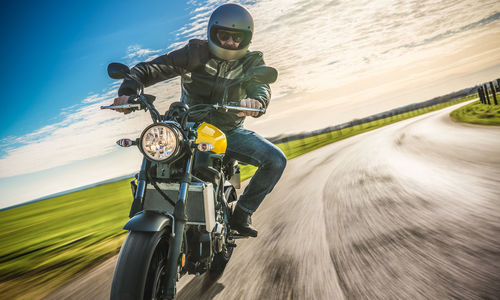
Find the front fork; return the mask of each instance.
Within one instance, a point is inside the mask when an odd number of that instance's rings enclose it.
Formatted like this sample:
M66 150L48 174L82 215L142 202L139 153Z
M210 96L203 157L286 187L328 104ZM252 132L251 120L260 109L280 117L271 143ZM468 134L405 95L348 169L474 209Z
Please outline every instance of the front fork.
M173 299L176 294L176 286L179 258L183 241L185 227L187 220L185 209L188 196L188 191L191 180L191 173L193 157L192 153L186 163L185 175L181 182L178 196L178 200L175 205L174 212L174 216L175 220L174 225L175 233L170 237L169 250L167 258L167 272L166 293L167 299Z
M133 202L129 214L129 218L131 218L138 212L142 211L145 192L147 184L147 171L150 165L149 161L144 157L142 163L141 168L137 177L137 185L135 188L135 193Z

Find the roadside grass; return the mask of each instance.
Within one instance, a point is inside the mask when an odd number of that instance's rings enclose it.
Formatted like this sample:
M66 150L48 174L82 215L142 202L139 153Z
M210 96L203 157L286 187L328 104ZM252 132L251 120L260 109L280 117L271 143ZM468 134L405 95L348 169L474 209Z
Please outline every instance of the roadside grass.
M0 212L0 265L0 299L41 299L88 268L118 253L127 232L121 228L128 219L128 214L132 199L128 180L123 180L6 210ZM392 117L344 129L276 145L291 159L334 142L396 122L478 97L472 95L467 97ZM248 165L240 167L242 181L251 177L257 168Z
M450 113L450 117L455 121L475 124L486 125L491 125L500 126L500 105L493 105L483 104L479 102L481 101L477 101L472 103L465 106L459 108Z
M128 220L128 212L131 202L129 180L124 180L25 205L0 212L0 245L0 299L38 299L42 298L83 270L117 253L125 237L121 226Z

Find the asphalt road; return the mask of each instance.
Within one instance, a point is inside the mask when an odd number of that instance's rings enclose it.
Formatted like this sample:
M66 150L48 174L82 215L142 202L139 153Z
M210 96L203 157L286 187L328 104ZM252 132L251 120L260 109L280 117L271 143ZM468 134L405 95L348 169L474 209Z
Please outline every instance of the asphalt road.
M223 275L215 282L205 276L181 278L178 299L477 299L500 299L500 167L500 128L454 123L447 116L454 107L401 122L336 143L289 161L282 179L253 217L254 224L259 230L259 237L240 241ZM59 290L46 299L107 299L115 260L112 259Z

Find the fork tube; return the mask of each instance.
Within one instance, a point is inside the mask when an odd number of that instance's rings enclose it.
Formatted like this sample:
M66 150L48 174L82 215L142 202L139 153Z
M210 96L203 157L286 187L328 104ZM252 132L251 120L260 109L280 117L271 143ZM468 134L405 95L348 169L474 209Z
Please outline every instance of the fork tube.
M142 210L143 203L145 192L147 182L146 181L146 174L148 167L149 164L146 158L143 158L143 160L139 174L137 180L138 182L136 192L134 198L129 215L130 219L131 218L138 212Z
M170 238L170 248L168 256L167 284L167 288L166 290L168 299L172 299L175 297L176 291L177 272L179 257L183 240L185 225L187 221L187 217L185 211L186 202L188 197L188 190L191 180L191 173L193 157L192 153L187 161L185 175L181 182L178 196L178 200L176 203L174 211L175 223L175 235Z

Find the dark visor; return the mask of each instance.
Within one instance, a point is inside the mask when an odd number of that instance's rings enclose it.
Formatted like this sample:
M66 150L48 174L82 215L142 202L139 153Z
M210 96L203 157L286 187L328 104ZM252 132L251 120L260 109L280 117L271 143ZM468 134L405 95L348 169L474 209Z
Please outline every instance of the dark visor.
M252 37L251 32L247 31L239 30L235 30L235 29L217 26L213 26L210 31L210 36L211 40L219 46L225 48L221 45L220 41L226 41L230 38L235 42L239 44L237 49L241 49L245 47L249 44Z

